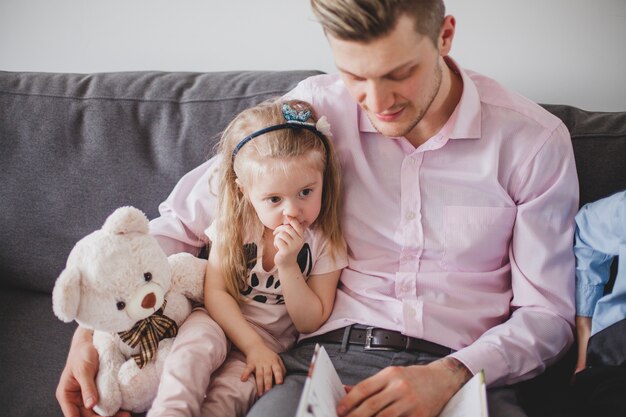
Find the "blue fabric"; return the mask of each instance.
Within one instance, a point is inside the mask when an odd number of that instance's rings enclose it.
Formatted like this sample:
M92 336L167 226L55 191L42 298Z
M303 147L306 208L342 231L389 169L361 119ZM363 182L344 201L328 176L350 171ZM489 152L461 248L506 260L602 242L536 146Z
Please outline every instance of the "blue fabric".
M577 316L592 317L592 335L621 320L626 318L626 191L624 191L586 205L579 211L576 217L577 226L575 247L576 263L576 300ZM618 270L616 280L611 293L604 295L604 289L609 279L611 262L615 256L619 256Z

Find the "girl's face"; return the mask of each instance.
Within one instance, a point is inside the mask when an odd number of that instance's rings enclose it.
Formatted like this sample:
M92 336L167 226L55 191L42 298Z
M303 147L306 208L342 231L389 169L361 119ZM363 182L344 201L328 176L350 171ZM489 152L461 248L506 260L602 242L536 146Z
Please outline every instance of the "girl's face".
M265 227L272 230L283 224L288 224L291 219L297 220L303 228L309 228L314 222L320 213L323 187L323 174L302 156L277 164L286 169L274 169L250 182L251 184L240 184L240 189L252 204L260 220Z

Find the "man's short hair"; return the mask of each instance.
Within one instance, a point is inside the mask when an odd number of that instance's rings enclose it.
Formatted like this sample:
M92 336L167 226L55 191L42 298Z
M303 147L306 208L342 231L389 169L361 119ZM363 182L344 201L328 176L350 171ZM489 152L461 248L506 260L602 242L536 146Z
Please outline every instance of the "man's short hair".
M414 19L416 31L432 40L437 47L441 26L445 16L445 8L443 0L310 0L313 12L327 34L342 40L364 42L368 42L389 34L395 27L400 16L404 14Z

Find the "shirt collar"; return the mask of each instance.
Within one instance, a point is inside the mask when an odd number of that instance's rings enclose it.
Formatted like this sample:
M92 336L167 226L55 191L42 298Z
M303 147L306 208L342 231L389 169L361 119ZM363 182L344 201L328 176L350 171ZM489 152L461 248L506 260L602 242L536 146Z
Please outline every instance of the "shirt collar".
M452 58L446 56L446 62L452 70L461 76L463 85L463 91L460 99L453 113L440 132L451 139L478 139L481 135L481 99L477 87L466 71L461 68Z
M359 130L360 132L371 133L376 133L377 131L373 126L365 111L363 111L361 107L357 103L358 109L359 126Z
M439 133L451 139L463 139L480 138L481 132L481 103L479 94L476 86L468 74L450 57L446 57L446 62L453 71L461 75L463 86L462 96L453 113ZM376 133L377 131L372 124L365 112L358 105L359 131L367 133Z

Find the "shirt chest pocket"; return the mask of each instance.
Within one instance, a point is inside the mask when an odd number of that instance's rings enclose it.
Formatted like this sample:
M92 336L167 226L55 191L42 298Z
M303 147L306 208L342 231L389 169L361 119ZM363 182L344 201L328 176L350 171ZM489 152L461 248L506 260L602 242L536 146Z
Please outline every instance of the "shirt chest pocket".
M515 207L481 207L459 206L445 206L443 214L443 252L441 265L444 269L452 271L483 272L494 271L508 263L508 252L517 210Z

